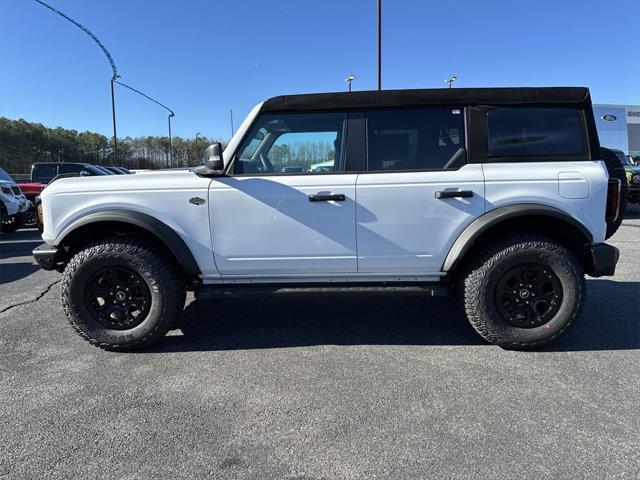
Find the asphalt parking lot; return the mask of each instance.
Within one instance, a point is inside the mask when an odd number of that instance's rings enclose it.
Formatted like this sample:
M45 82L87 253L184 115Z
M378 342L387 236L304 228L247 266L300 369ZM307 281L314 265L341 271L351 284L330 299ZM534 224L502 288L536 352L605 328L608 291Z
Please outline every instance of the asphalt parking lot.
M622 250L616 277L588 280L588 301L580 321L556 344L538 352L510 352L484 343L468 325L453 299L343 297L248 299L226 299L210 303L188 303L181 325L151 352L126 354L104 352L85 343L68 325L59 303L59 273L39 270L29 254L40 242L36 229L0 235L0 478L232 478L271 479L522 478L640 478L640 208L635 206L611 242Z

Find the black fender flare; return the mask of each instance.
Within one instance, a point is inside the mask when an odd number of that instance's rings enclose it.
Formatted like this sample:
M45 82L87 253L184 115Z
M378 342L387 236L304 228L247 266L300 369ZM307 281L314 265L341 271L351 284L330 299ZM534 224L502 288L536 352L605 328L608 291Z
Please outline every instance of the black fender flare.
M526 203L514 204L499 207L480 216L464 229L455 241L448 253L442 267L442 272L448 272L454 270L462 260L469 249L480 236L492 227L506 220L526 216L547 216L562 220L570 224L580 231L585 238L585 243L593 243L593 236L586 226L573 217L558 208L542 204Z
M114 222L127 223L143 229L147 231L162 241L169 250L174 254L177 261L188 274L195 276L201 275L201 271L193 255L181 237L170 227L153 216L143 213L135 211L123 209L109 209L88 214L73 222L64 229L58 237L57 244L63 243L68 236L79 228L91 224L105 222Z

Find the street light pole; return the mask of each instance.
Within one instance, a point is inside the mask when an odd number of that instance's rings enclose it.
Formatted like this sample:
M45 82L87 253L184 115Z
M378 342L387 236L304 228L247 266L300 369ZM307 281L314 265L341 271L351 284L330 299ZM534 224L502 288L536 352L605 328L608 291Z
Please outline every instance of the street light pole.
M233 137L234 135L234 128L233 115L233 111L234 110L230 109L230 113L231 131L232 135L230 136Z
M355 78L356 77L352 74L349 74L347 78L344 80L347 82L348 86L348 92L351 92L352 90L352 82Z
M142 92L128 85L118 81L114 79L114 82L142 96L155 103L165 109L169 112L168 122L169 126L169 147L168 162L171 162L172 152L172 147L171 124L171 118L175 116L175 113L168 107L156 100Z
M377 65L378 69L377 76L377 86L379 91L382 90L381 75L381 57L382 37L381 39L382 31L382 0L377 0L377 39L378 43L377 48L378 63Z
M112 77L110 82L111 96L112 111L113 131L113 149L112 166L117 165L117 136L116 121L115 98L114 87L114 83L118 77Z
M168 155L169 166L170 168L173 164L172 157L172 142L171 123L171 119L174 115L174 113L173 112L168 115L168 122L169 142L169 157Z

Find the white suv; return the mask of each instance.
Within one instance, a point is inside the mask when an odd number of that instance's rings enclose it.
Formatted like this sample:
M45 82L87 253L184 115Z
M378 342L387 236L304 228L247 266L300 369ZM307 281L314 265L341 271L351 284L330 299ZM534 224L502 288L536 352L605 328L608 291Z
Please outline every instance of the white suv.
M584 273L594 276L613 275L619 251L603 241L617 226L621 182L610 179L600 149L587 88L500 88L484 89L406 90L278 96L256 106L223 152L220 143L207 148L204 165L189 171L165 171L151 175L105 176L60 179L42 193L45 244L33 251L42 268L63 270L62 305L72 325L88 342L112 350L138 349L156 342L169 330L183 308L186 290L194 290L197 298L234 294L352 291L356 292L441 294L456 289L462 291L467 315L474 328L488 341L507 348L533 348L554 340L579 316L585 295Z

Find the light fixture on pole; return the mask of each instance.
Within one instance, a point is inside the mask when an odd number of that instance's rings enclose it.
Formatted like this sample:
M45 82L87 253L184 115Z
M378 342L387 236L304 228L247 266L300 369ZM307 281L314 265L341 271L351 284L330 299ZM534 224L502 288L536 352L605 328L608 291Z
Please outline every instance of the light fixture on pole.
M348 86L348 91L351 92L352 90L352 82L355 78L356 77L352 74L349 74L347 78L344 80L347 82Z
M117 68L111 55L104 45L100 41L91 31L70 17L41 0L35 0L36 2L70 22L87 34L101 49L107 58L112 69L112 76L110 81L111 91L112 114L113 124L113 142L114 154L112 162L113 166L117 159L117 138L116 125L115 102L115 98L113 84L117 79L121 78L117 71Z
M443 82L448 84L448 88L452 88L453 83L458 79L457 76L453 75L448 79Z

